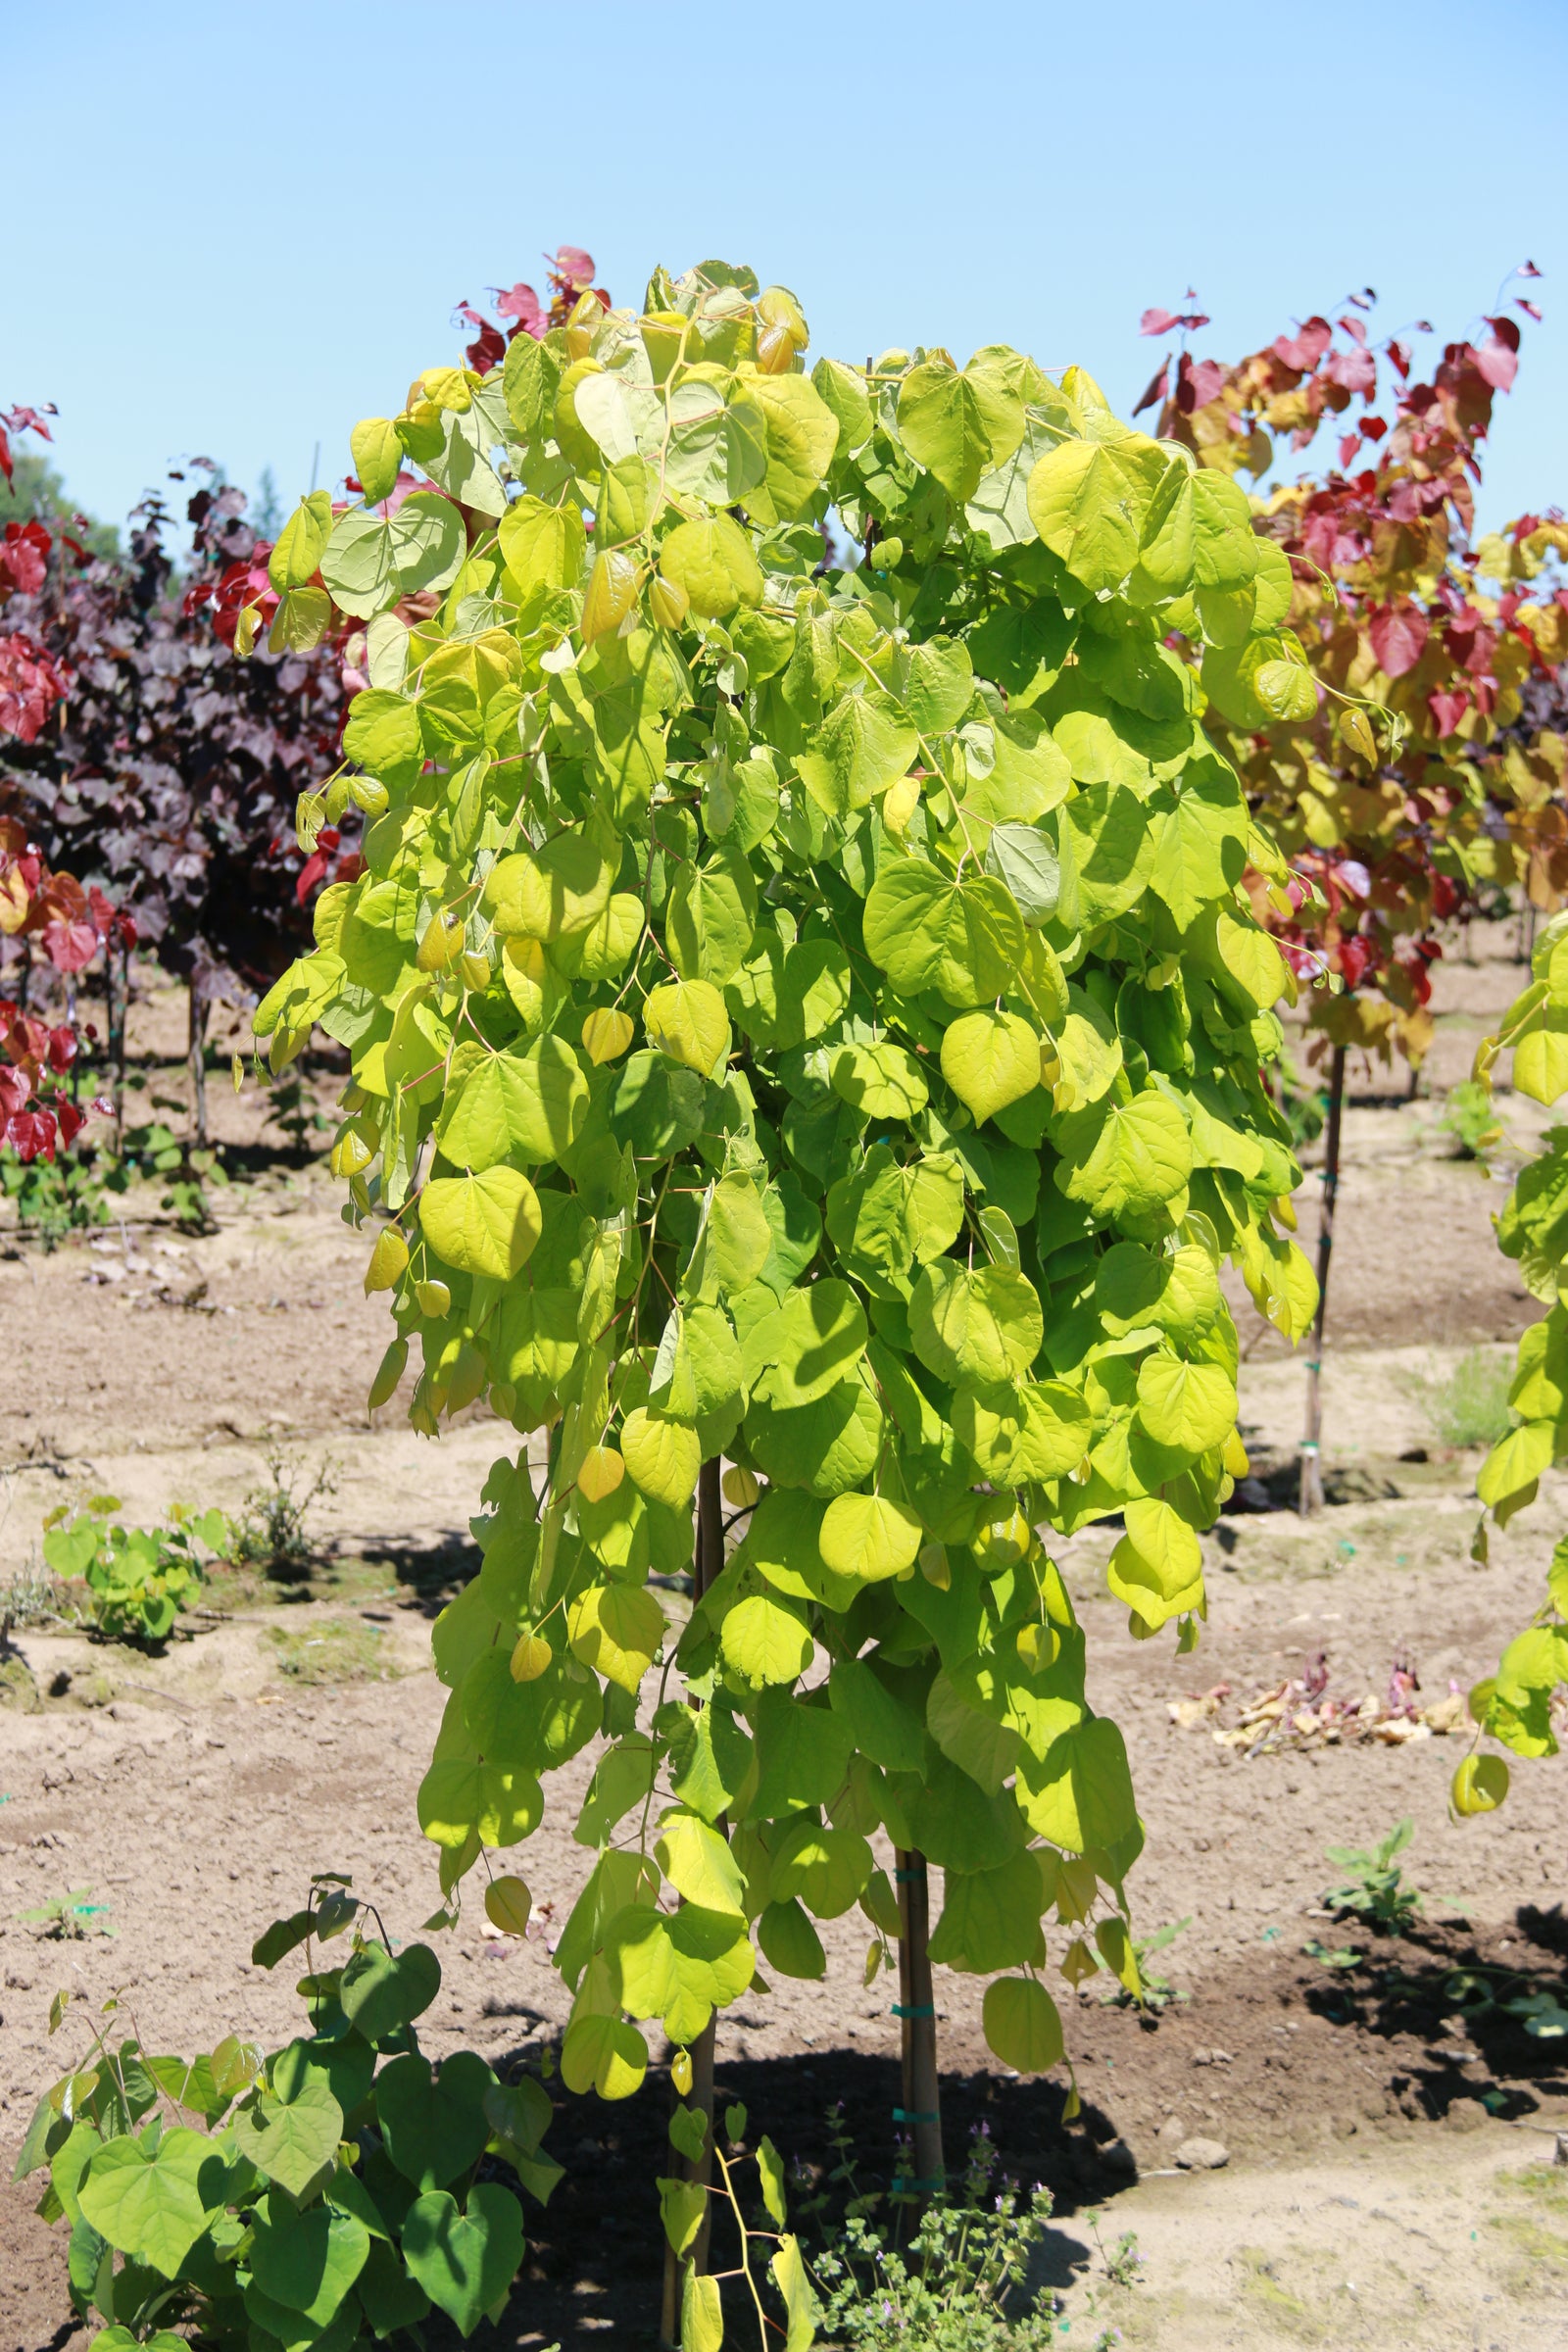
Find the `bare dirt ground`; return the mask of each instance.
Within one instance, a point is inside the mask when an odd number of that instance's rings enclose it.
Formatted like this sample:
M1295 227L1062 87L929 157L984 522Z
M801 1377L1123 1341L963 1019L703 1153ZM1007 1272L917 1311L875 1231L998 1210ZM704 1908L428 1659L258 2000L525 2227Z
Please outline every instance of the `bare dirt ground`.
M1152 2018L1060 1986L1084 2118L1062 2124L1067 2078L1007 2079L984 2051L974 1981L942 1971L937 1985L950 2162L983 2121L1014 2175L1052 2186L1057 2217L1038 2280L1062 2294L1063 2343L1191 2347L1314 2344L1543 2352L1568 2337L1568 2173L1551 2163L1568 2112L1568 2043L1532 2038L1501 2009L1469 2018L1460 1971L1511 1992L1563 1985L1568 1963L1561 1764L1522 1765L1500 1816L1450 1822L1446 1788L1463 1744L1461 1695L1534 1605L1568 1490L1555 1480L1478 1570L1469 1561L1480 1447L1445 1445L1433 1403L1467 1351L1503 1348L1537 1313L1491 1236L1502 1185L1446 1152L1441 1100L1523 977L1500 931L1439 968L1439 1032L1421 1100L1406 1103L1402 1070L1358 1085L1348 1119L1325 1377L1326 1511L1305 1523L1278 1505L1293 1491L1303 1374L1243 1301L1243 1411L1255 1473L1206 1543L1211 1617L1197 1656L1129 1642L1100 1576L1110 1536L1091 1529L1059 1554L1093 1636L1094 1700L1127 1728L1149 1842L1133 1881L1136 1933L1188 1922L1153 1963L1181 1995ZM295 1585L220 1572L187 1635L155 1659L56 1627L18 1634L38 1703L0 1705L0 2152L8 2165L39 2090L76 2052L46 2030L52 1992L124 1993L148 2046L196 2050L230 2031L278 2044L296 2028L292 1990L248 1963L254 1935L302 1899L311 1870L345 1869L408 1938L438 1899L413 1804L442 1697L427 1663L428 1622L475 1560L466 1523L505 1431L476 1413L433 1446L362 1403L386 1329L323 1169L264 1155L266 1098L212 1080L213 1123L253 1176L217 1198L219 1231L193 1240L133 1195L123 1225L45 1256L27 1243L0 1262L9 1405L0 1452L0 1587L27 1565L50 1508L107 1490L142 1524L180 1502L236 1509L270 1474L334 1482L312 1508L317 1564ZM651 2188L665 2095L656 2084L622 2109L562 2097L552 2145L568 2178L538 2224L502 2341L544 2344L612 2328L647 2335L660 2259ZM789 2155L822 2163L830 2105L843 2100L867 2180L888 2173L899 2031L884 1983L861 1988L865 1935L856 1913L828 1929L829 1988L777 1981L721 2021L719 2078ZM547 1953L584 1872L568 1824L587 1754L525 1854L537 1929L521 1946L488 1934L472 1909L447 1937L429 2045L533 2059L559 2034L565 2007ZM75 2352L60 2240L14 2187L0 2192L0 2352ZM1415 1826L1406 1865L1427 1905L1413 1936L1380 1939L1327 1918L1328 1844L1367 1845L1406 1814ZM1379 1712L1397 1665L1434 1717L1327 1743L1291 1735L1251 1702L1299 1711L1292 1679ZM82 1886L116 1933L59 1941L16 1915ZM171 993L137 1007L133 1038L152 1071L179 1049L180 1005ZM1178 2172L1175 2150L1195 2134L1225 2143L1225 2171ZM1540 1128L1533 1106L1502 1100L1521 1152ZM1312 1244L1316 1180L1301 1194L1303 1244ZM1302 1947L1361 1953L1340 1969ZM182 1072L152 1083L179 1100Z

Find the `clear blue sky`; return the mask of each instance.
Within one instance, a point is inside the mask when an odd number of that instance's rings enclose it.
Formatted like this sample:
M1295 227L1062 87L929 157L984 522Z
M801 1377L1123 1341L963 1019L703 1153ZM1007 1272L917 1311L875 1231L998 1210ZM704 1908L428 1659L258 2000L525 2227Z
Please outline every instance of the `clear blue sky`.
M1528 255L1546 272L1514 393L1500 405L1482 510L1487 521L1568 499L1568 214L1560 148L1568 92L1568 6L1552 0L1322 0L1271 10L1019 0L647 5L534 6L527 0L276 0L263 11L57 0L0 19L11 233L0 290L0 403L57 401L59 461L76 499L113 521L180 455L211 454L247 488L270 463L286 502L307 486L318 439L323 483L342 475L353 421L396 410L415 369L455 354L453 304L522 276L543 287L541 250L585 244L617 300L638 301L650 267L723 255L796 288L820 350L855 359L894 342L1020 344L1046 364L1084 363L1125 412L1152 369L1138 315L1196 284L1213 320L1197 347L1228 358L1371 282L1383 332L1422 316L1450 333L1474 324L1511 266Z

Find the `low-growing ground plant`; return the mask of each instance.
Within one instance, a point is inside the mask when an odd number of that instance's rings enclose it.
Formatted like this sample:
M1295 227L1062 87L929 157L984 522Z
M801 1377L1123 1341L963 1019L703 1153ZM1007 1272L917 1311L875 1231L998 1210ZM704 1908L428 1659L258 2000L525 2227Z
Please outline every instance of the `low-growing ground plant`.
M1058 2341L1054 2293L1027 2294L1025 2283L1032 2258L1045 2237L1053 2204L1049 2192L1038 2186L1025 2198L1013 2182L999 2180L999 2154L983 2127L975 2132L963 2174L951 2198L927 2205L911 2233L903 2227L897 2202L887 2222L875 2222L862 2210L828 2228L824 2244L809 2259L819 2302L819 2330L825 2342L855 2352L1041 2352Z
M119 1933L108 1919L110 1905L92 1900L93 1891L90 1886L83 1886L17 1914L18 1923L41 1928L45 1936L56 1939L83 1939L92 1934L112 1937Z
M269 1626L264 1637L274 1656L279 1674L304 1685L322 1685L389 1679L398 1669L384 1658L384 1638L380 1628L362 1619L336 1617L313 1620L308 1627Z
M1506 1139L1490 1087L1472 1079L1463 1081L1448 1090L1442 1113L1434 1123L1435 1131L1447 1138L1455 1157L1486 1162Z
M43 1553L48 1567L59 1578L86 1584L85 1611L99 1634L151 1648L168 1641L181 1612L195 1605L202 1591L208 1561L229 1549L229 1522L216 1507L199 1514L175 1505L167 1524L149 1529L127 1528L109 1516L121 1507L117 1497L96 1494L78 1506L62 1505L44 1520Z
M1113 1990L1102 1996L1106 2005L1135 2006L1155 2017L1172 2004L1186 2001L1190 1996L1150 1966L1152 1956L1168 1948L1193 1923L1190 1915L1175 1923L1167 1923L1148 1936L1135 1939L1132 1948L1136 1969L1136 1985L1118 1984Z
M56 1572L35 1551L0 1590L0 1655L4 1654L10 1633L63 1620L69 1607L68 1597Z
M48 2173L38 2212L68 2227L71 2300L81 2319L102 2321L96 2352L184 2352L188 2331L216 2352L336 2352L405 2333L417 2345L421 2324L439 2310L466 2336L507 2308L525 2246L524 2207L515 2189L491 2176L503 2166L542 2204L562 2175L542 2147L553 2105L541 2082L525 2074L504 2081L474 2052L454 2051L434 2068L419 2048L416 2025L440 1989L441 1966L428 1944L393 1944L345 1878L325 1873L312 1880L309 1904L259 1938L253 1959L270 1969L304 1946L307 2032L273 2054L232 2034L193 2060L148 2052L125 1995L115 1994L95 2016L66 1991L54 1997L50 2028L84 2026L88 2048L39 2101L15 2170L18 2180ZM342 1963L314 1946L351 1937Z
M1332 1911L1356 1915L1381 1935L1404 1936L1409 1932L1423 1906L1424 1896L1406 1882L1397 1857L1409 1845L1413 1832L1412 1819L1404 1818L1372 1849L1330 1848L1326 1856L1345 1876L1321 1897Z
M69 1150L59 1150L53 1158L22 1159L9 1146L0 1152L0 1190L15 1206L20 1233L34 1236L48 1253L72 1231L87 1231L112 1221L98 1156L85 1139Z
M339 1462L328 1454L314 1472L300 1459L291 1463L280 1447L273 1446L266 1452L267 1482L248 1491L230 1530L230 1557L238 1563L258 1567L283 1582L303 1579L318 1549L308 1529L308 1519L316 1503L335 1494Z
M1515 1424L1509 1400L1515 1370L1505 1351L1479 1346L1467 1351L1445 1377L1415 1378L1410 1385L1442 1445L1458 1448L1495 1446Z

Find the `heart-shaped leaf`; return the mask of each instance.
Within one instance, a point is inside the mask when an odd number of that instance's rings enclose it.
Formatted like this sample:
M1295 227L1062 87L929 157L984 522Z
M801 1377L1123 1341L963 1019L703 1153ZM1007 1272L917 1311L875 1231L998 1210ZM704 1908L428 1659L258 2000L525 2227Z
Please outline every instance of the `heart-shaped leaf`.
M238 2118L234 2128L236 2151L299 2201L334 2158L344 2130L342 2109L323 2082L311 2081L303 2084L289 2103L268 2096Z
M368 2094L375 2065L375 2052L357 2032L335 2040L298 2038L272 2061L271 2083L276 2096L286 2103L294 2099L308 2082L323 2083L347 2117L354 2112Z
M522 2211L515 2197L498 2185L484 2182L470 2189L465 2214L447 2191L439 2190L421 2195L411 2208L404 2226L402 2249L408 2268L432 2301L448 2314L466 2338L472 2333L480 2318L507 2295L522 2257L524 2242Z
M447 2185L475 2161L491 2132L484 2100L496 2082L492 2070L472 2052L459 2051L443 2062L438 2080L424 2057L413 2054L398 2057L383 2069L376 2082L376 2108L388 2152L400 2172L422 2191Z
M208 2210L221 2199L228 2173L221 2154L208 2136L180 2127L165 2132L154 2148L141 2138L122 2137L108 2142L94 2155L77 2192L83 2218L110 2245L171 2278L175 2277L186 2255L206 2226Z
M340 1997L344 2013L368 2042L379 2043L429 2008L441 1984L441 1968L435 1953L426 1945L416 1943L395 1958L379 1942L369 1941L350 1960L343 1973Z
M355 2215L318 2204L302 2213L269 2199L270 2212L255 2218L249 2261L256 2282L272 2301L303 2314L319 2328L329 2325L365 2265L371 2242L367 2225Z

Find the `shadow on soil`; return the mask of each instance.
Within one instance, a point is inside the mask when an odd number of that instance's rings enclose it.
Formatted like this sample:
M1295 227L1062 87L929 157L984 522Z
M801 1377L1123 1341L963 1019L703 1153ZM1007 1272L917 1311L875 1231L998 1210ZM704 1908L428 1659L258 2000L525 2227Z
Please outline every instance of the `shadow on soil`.
M657 2336L663 2258L653 2181L669 2165L663 2082L650 2081L635 2098L614 2106L557 2090L557 2118L547 2145L566 2173L544 2214L529 2206L529 2255L515 2296L493 2340L497 2348L571 2341L612 2330L618 2341L653 2344ZM749 2109L748 2146L765 2132L791 2161L790 2201L808 2255L818 2237L807 2216L818 2193L836 2210L846 2190L827 2181L839 2159L830 2142L837 2128L852 2136L858 2190L885 2190L892 2177L898 2131L891 2113L901 2094L897 2062L849 2049L724 2066L717 2086L717 2108L737 2099ZM1100 2164L1095 2147L1113 2136L1109 2119L1087 2102L1078 2126L1064 2127L1061 2086L978 2075L945 2075L941 2087L949 2173L960 2171L973 2133L986 2130L1002 2153L1002 2172L1027 2191L1039 2181L1051 2189L1057 2214L1071 2214L1128 2181ZM1052 2230L1029 2272L1034 2291L1067 2287L1086 2262L1081 2246L1063 2231ZM721 2272L739 2258L720 2207L711 2262ZM737 2302L732 2317L738 2342L755 2324ZM448 2337L427 2329L431 2352L449 2352Z
M1358 1963L1305 1988L1306 2005L1335 2026L1353 2028L1379 2041L1411 2036L1426 2044L1426 2056L1406 2073L1388 2076L1393 2092L1413 2091L1432 2118L1443 2119L1456 2101L1477 2102L1504 2119L1525 2116L1540 2103L1519 2082L1528 2077L1540 2090L1559 2090L1568 2080L1568 2034L1529 2033L1527 2003L1544 1998L1559 2004L1568 1992L1561 1964L1568 1955L1568 1922L1560 1905L1547 1912L1526 1905L1514 1915L1520 1939L1518 1963L1503 1962L1494 1944L1489 1958L1463 1927L1423 1927L1400 1939L1347 1941L1345 1948L1360 1950ZM1512 2079L1511 2089L1497 2088L1497 2078Z

